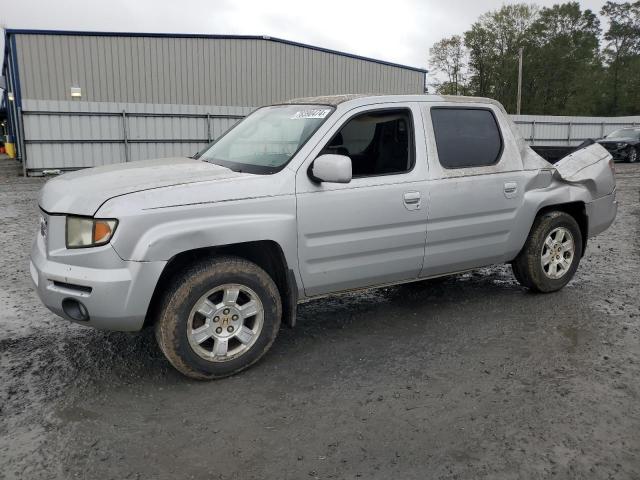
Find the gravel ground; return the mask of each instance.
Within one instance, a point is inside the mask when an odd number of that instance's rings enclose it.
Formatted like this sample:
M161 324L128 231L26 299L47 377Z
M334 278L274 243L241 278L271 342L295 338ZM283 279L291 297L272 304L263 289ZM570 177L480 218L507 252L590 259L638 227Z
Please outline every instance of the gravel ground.
M94 331L60 320L41 306L29 283L28 254L37 221L37 193L42 180L19 178L13 161L0 160L0 421L0 478L174 479L429 478L457 479L640 478L640 299L637 285L640 280L640 165L618 165L619 216L610 231L592 240L575 279L558 294L534 295L517 286L507 266L482 269L438 282L425 282L314 301L299 307L298 327L282 331L271 352L258 365L243 374L221 381L204 383L187 380L172 369L157 348L150 332L132 335Z

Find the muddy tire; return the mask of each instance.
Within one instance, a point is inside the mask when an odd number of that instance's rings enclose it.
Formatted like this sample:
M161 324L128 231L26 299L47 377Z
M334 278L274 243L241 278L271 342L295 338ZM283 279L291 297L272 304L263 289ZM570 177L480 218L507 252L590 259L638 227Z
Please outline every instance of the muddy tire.
M572 279L578 267L582 253L582 237L580 229L575 219L564 212L554 211L539 215L536 219L523 249L512 263L513 273L518 282L525 287L537 292L553 292L561 289Z
M253 263L241 258L228 256L204 261L191 266L177 276L165 292L155 327L157 342L168 360L178 371L194 379L207 380L225 377L244 370L259 360L270 348L279 330L282 314L281 297L273 280L265 271Z

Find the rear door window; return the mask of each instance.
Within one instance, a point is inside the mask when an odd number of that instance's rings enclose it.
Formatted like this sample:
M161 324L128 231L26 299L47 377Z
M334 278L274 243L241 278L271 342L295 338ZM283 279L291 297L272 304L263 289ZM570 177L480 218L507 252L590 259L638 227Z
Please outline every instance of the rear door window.
M503 148L503 142L499 127L492 111L488 109L456 107L433 107L431 111L431 115L439 160L443 167L450 168L480 167L494 165L499 161Z

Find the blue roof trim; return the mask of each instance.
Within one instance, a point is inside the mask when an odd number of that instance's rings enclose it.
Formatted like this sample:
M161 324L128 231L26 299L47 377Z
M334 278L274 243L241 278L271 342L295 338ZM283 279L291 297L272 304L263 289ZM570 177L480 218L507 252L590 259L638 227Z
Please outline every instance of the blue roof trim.
M313 50L338 55L388 66L410 70L426 74L427 70L419 68L386 61L344 52L311 45L269 36L247 35L198 34L170 33L117 32L83 31L48 30L38 29L5 29L5 35L18 34L49 35L99 36L117 37L115 36L134 37L186 38L219 39L242 40L264 40Z
M4 75L8 67L8 57L10 49L9 42L9 32L5 29L4 36L4 47L3 56L2 71L2 75Z
M22 108L21 87L17 54L17 48L14 36L9 40L11 41L10 60L12 62L13 68L12 67L13 72L15 88L15 93L14 91L16 105L21 109Z

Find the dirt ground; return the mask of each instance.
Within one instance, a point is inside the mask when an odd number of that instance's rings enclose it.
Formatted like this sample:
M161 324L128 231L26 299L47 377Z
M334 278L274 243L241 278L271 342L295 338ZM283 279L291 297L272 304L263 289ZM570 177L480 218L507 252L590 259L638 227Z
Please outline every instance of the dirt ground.
M28 269L28 254L37 223L37 196L42 180L19 178L13 161L1 160L0 175L0 478L173 479L301 479L305 478L422 479L538 479L640 479L640 165L618 165L619 215L612 229L592 240L575 279L561 292L545 295L530 294L515 283L508 265L484 269L438 282L425 282L314 301L299 307L298 327L282 331L271 352L251 370L220 382L192 382L173 371L158 349L150 332L131 334L98 332L63 321L42 307L32 289Z

